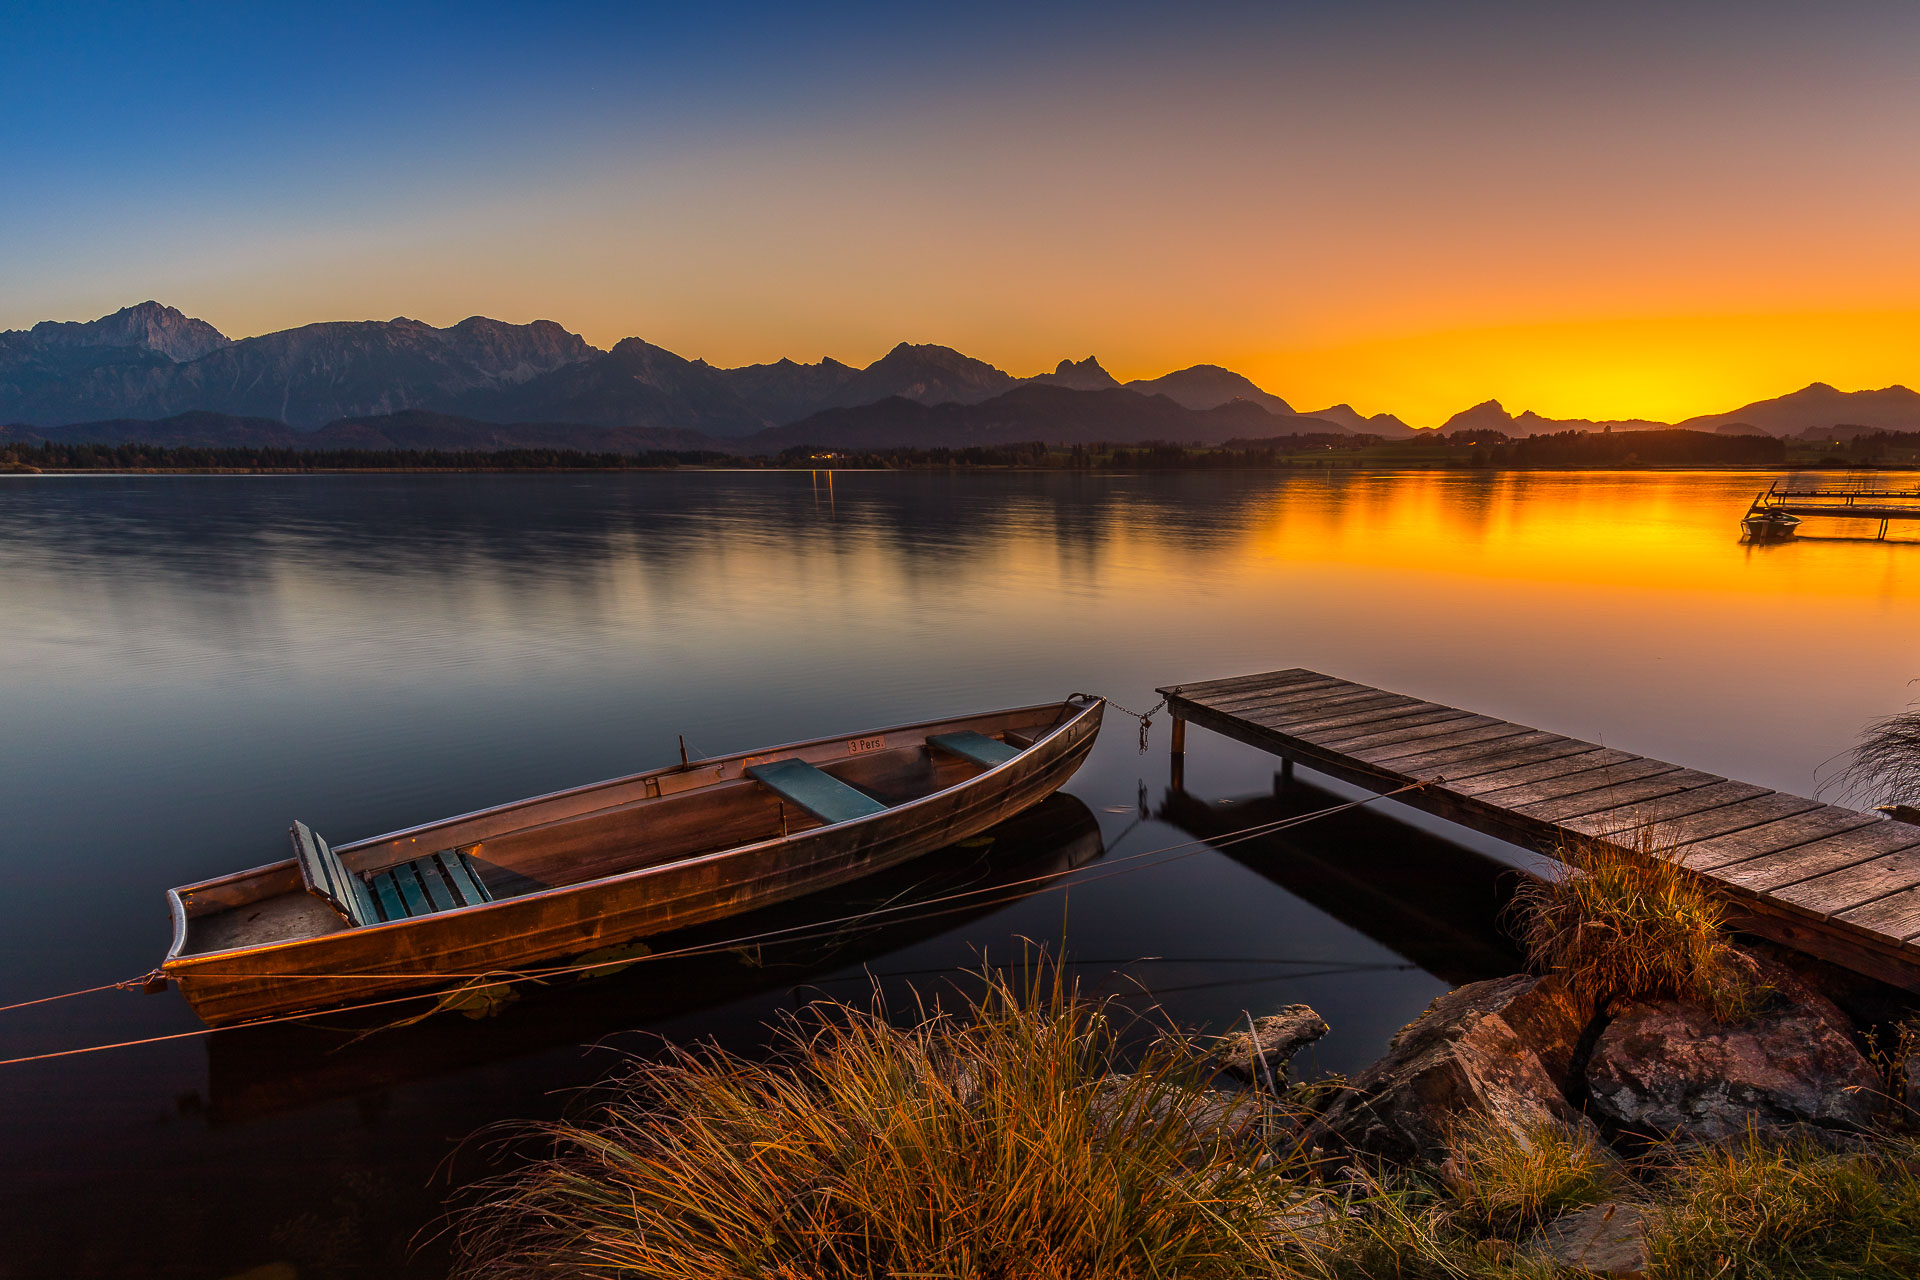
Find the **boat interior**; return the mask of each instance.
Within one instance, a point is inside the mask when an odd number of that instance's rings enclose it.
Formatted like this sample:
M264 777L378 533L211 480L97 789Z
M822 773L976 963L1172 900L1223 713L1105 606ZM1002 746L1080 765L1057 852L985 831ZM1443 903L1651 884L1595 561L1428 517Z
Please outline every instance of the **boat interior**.
M683 764L514 803L334 848L303 822L292 824L292 858L172 891L176 956L194 956L294 941L497 902L523 894L574 885L869 817L930 796L1018 758L1023 751L1085 710L1086 703L1070 701L832 738Z

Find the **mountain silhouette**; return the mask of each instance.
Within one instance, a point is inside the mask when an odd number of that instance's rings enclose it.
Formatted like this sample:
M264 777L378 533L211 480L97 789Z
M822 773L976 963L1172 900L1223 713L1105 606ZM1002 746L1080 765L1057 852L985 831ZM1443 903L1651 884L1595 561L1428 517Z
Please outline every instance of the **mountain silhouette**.
M1838 426L1858 426L1876 430L1903 431L1920 430L1920 394L1899 384L1876 390L1843 392L1824 382L1816 382L1797 391L1773 399L1754 402L1726 413L1703 415L1682 421L1680 427L1697 430L1714 430L1727 423L1745 423L1775 436L1797 436L1812 428L1818 435Z
M1078 390L1106 390L1118 388L1122 385L1091 355L1078 362L1063 358L1052 373L1038 375L1026 381L1034 384L1055 385Z
M1367 417L1360 414L1348 404L1340 403L1321 410L1302 411L1304 416L1326 420L1354 433L1374 434L1386 439L1403 439L1412 437L1418 433L1397 417L1389 413L1381 413Z
M1263 390L1243 376L1216 365L1199 364L1152 379L1137 379L1126 384L1128 389L1147 395L1160 394L1189 409L1208 409L1239 399L1249 401L1277 414L1291 414L1295 412L1286 401Z

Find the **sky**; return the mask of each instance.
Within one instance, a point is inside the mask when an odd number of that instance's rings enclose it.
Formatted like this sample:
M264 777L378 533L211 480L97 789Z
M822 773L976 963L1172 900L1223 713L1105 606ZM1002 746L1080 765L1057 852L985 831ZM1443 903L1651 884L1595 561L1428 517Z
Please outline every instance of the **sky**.
M1824 381L1852 391L1920 378L1920 5L1363 3L951 6L333 4L0 4L0 328L99 315L153 297L238 337L328 319L555 319L601 347L632 335L720 365L826 356L864 365L900 341L946 343L1023 376L1092 354L1123 380L1206 361L1231 366L1305 410L1341 401L1427 426L1487 397L1552 416L1683 418Z

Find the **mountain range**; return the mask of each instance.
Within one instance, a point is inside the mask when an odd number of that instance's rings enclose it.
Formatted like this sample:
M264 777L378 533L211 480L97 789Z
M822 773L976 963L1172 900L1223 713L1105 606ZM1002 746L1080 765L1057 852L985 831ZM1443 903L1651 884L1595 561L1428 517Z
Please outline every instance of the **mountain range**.
M90 322L46 322L0 334L1 438L334 448L486 449L536 447L767 452L802 444L848 448L931 447L1044 440L1053 443L1213 442L1304 434L1370 434L1397 440L1422 434L1390 414L1362 415L1345 402L1305 413L1232 370L1208 363L1122 384L1091 356L1024 379L943 345L901 343L864 369L829 359L720 368L632 337L602 351L551 320L518 325L476 316L442 329L411 319L317 323L236 341L173 308L149 301ZM1920 430L1920 394L1899 386L1851 393L1817 383L1788 395L1674 423L1547 418L1487 401L1454 415L1440 430L1523 435L1575 430L1683 428L1818 437L1867 429Z

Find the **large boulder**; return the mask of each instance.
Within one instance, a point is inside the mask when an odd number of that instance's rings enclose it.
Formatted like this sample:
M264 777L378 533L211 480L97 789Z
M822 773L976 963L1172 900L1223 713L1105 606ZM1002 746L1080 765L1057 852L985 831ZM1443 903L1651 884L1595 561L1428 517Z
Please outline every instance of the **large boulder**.
M1329 1031L1328 1024L1310 1007L1304 1004L1286 1006L1278 1012L1252 1021L1248 1030L1230 1032L1220 1037L1215 1052L1217 1065L1228 1074L1256 1085L1268 1084L1276 1089L1287 1083L1287 1065L1299 1049L1324 1037Z
M1593 1113L1622 1132L1652 1138L1711 1141L1739 1136L1751 1128L1812 1127L1853 1132L1871 1124L1883 1102L1883 1083L1849 1035L1847 1019L1831 1002L1789 974L1771 969L1766 975L1773 992L1761 1011L1742 1022L1722 1022L1707 1008L1671 1001L1637 1002L1620 1009L1596 1041L1585 1071Z
M1465 1114L1486 1114L1523 1136L1541 1124L1592 1129L1590 1123L1567 1102L1565 1088L1585 1020L1556 981L1519 975L1467 985L1437 998L1421 1017L1398 1033L1387 1055L1361 1073L1304 1135L1310 1145L1355 1150L1399 1162L1444 1160L1453 1128Z

